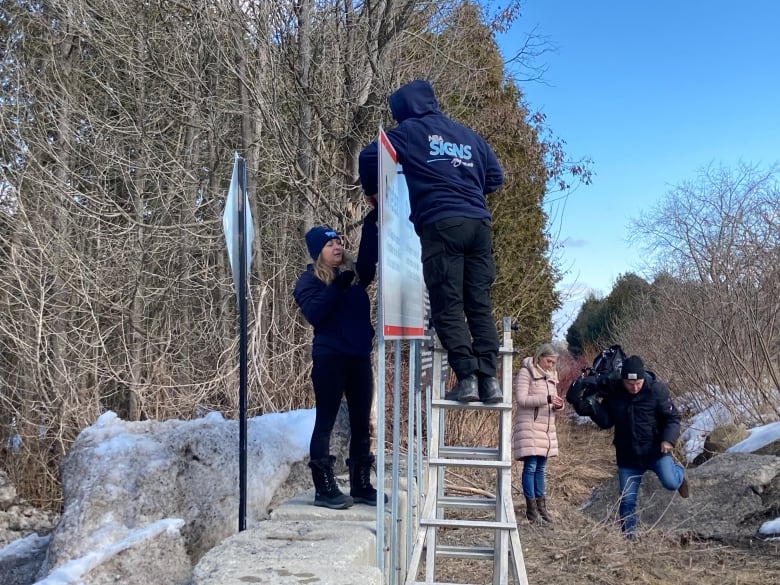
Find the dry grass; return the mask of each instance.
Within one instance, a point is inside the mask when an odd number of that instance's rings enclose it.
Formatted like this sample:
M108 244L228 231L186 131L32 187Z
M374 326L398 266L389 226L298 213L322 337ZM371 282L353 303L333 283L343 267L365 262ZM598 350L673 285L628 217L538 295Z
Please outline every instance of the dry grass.
M640 584L645 585L680 584L693 585L774 585L780 581L780 551L777 546L757 543L754 549L740 549L715 543L673 540L660 533L644 532L636 543L622 539L616 525L596 523L576 509L594 488L615 473L611 432L600 432L590 425L580 425L567 421L559 421L560 457L551 459L548 468L547 485L548 501L556 520L552 527L531 526L523 518L524 505L519 483L520 463L516 461L513 471L513 490L527 575L530 585L553 583L557 585L603 584L608 585ZM444 582L480 584L492 584L492 564L488 562L441 559L437 568L437 578ZM491 537L477 531L453 530L442 534L442 542L480 543L490 545ZM476 473L462 478L464 486L494 492L494 476L480 479Z

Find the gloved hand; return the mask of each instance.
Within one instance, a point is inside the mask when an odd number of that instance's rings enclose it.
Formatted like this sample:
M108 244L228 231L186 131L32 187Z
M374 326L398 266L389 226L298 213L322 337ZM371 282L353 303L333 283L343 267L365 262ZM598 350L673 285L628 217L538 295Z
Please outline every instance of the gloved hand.
M354 271L348 270L339 273L334 279L333 283L338 289L344 290L351 286L355 277Z

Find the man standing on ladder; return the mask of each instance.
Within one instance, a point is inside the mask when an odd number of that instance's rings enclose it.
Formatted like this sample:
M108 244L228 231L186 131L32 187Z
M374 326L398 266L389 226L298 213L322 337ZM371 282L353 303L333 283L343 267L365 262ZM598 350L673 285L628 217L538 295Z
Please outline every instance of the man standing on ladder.
M492 226L485 195L498 189L503 182L503 172L494 152L479 134L441 113L432 87L427 80L415 80L403 86L389 96L389 106L398 126L386 133L395 150L408 185L411 213L410 218L420 238L424 280L429 294L433 325L448 355L448 361L459 381L444 398L463 402L499 403L503 401L502 391L496 377L499 341L492 313L490 289L495 279L495 266L492 254ZM366 196L375 196L378 191L378 145L373 141L360 152L359 164L360 179Z

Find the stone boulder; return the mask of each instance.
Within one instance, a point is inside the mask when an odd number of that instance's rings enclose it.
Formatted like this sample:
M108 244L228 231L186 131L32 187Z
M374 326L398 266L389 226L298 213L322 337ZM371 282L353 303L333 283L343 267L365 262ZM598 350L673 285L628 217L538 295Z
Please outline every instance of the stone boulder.
M112 538L116 533L113 529L111 539L101 546L96 544L94 549L82 558L71 560L58 567L35 585L60 585L65 584L114 585L118 583L125 585L188 585L191 580L191 565L180 530L185 523L181 520L161 520L139 530L127 531L124 537L119 539Z
M19 539L1 549L0 550L0 575L2 575L2 585L29 585L34 582L40 567L43 563L51 536L40 536L33 534Z
M724 453L730 448L746 438L750 434L743 425L734 423L728 423L716 427L706 436L703 447L703 451L698 455L694 461L695 465L699 465L710 459L717 454Z
M712 458L701 466L686 470L692 493L688 499L681 498L678 493L665 490L651 471L644 474L639 494L638 507L640 526L644 529L660 530L674 536L681 536L739 544L744 544L759 538L758 531L764 522L777 518L780 507L780 457L745 453L723 453ZM614 477L596 489L582 507L584 512L597 521L616 522L618 503L618 477Z
M160 521L181 520L180 534L189 564L193 564L207 551L238 530L239 487L238 482L238 422L225 420L217 413L192 421L175 420L131 422L121 421L112 413L107 413L79 435L62 462L63 513L53 533L46 560L39 574L39 579L65 564L127 539L133 531L144 530ZM270 414L247 420L247 525L251 526L266 518L272 497L286 479L292 465L306 457L314 414L313 409L282 414ZM155 568L147 575L148 583L155 583Z
M755 454L767 455L771 455L775 456L780 457L780 439L769 443L756 450Z
M215 413L193 421L123 422L112 413L107 413L79 435L61 464L63 495L63 513L50 536L57 515L40 511L19 501L13 483L0 471L0 572L2 585L30 585L35 582L100 584L105 583L187 584L191 567L208 550L238 531L238 424ZM270 414L248 420L247 455L247 524L250 528L266 518L277 503L312 486L308 465L308 446L314 419L314 409L278 414ZM332 435L331 452L336 456L336 473L345 473L350 435L347 405L343 403Z

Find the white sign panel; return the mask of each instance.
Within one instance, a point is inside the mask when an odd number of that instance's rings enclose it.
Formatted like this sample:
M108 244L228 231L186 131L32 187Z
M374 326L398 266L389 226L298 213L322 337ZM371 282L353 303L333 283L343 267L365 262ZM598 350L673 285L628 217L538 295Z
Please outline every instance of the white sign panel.
M231 181L223 214L223 228L226 238L228 255L234 282L234 286L237 296L240 300L239 281L239 259L240 255L239 240L239 230L238 207L241 198L243 198L244 214L244 240L246 252L246 259L245 274L249 274L251 263L252 242L254 238L253 223L246 186L244 161L236 153Z
M379 178L380 248L379 252L380 304L381 331L384 339L404 339L425 338L424 315L424 286L419 239L409 218L410 210L408 189L394 150L385 133L380 129L378 140Z

